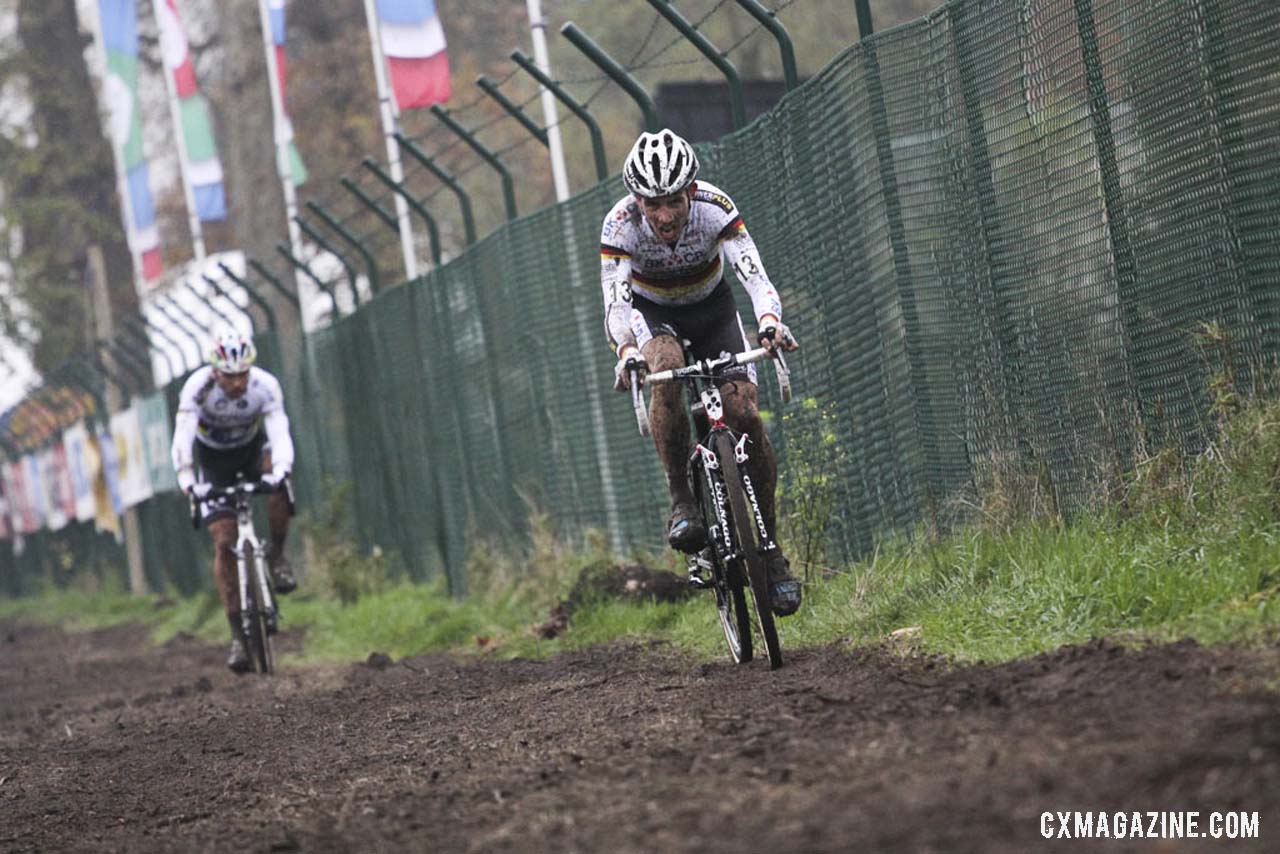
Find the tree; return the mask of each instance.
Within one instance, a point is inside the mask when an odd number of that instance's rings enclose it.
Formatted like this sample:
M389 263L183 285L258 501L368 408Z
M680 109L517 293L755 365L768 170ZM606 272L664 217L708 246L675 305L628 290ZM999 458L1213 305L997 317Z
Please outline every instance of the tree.
M113 311L136 311L131 260L119 211L113 162L85 59L86 38L79 31L74 0L17 0L17 38L0 60L0 84L21 92L30 109L30 120L21 127L0 127L0 162L4 162L0 217L20 234L20 240L0 240L0 250L11 267L13 294L28 307L32 335L24 335L11 311L0 312L4 335L31 345L35 367L45 372L85 345L91 327L84 278L87 246L96 243L104 248Z

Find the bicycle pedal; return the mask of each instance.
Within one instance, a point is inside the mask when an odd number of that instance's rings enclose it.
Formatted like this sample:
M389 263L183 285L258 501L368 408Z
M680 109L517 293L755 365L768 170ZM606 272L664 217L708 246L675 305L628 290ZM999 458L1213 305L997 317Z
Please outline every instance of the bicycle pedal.
M710 589L714 586L712 580L698 573L691 571L688 575L688 582L689 586L695 589Z

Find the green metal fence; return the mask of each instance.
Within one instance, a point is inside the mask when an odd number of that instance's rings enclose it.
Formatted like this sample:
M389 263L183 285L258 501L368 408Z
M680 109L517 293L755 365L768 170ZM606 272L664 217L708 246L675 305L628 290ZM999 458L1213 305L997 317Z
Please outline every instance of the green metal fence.
M1207 435L1208 380L1226 358L1244 381L1277 356L1280 243L1280 6L1259 0L1046 0L1000 3L955 0L923 19L852 46L769 113L716 145L702 147L703 174L738 201L804 348L792 359L797 394L837 413L839 508L836 554L864 551L878 534L945 517L953 498L998 465L1032 472L1063 510L1088 500L1099 474L1132 461L1135 451L1171 443L1193 446ZM545 509L562 530L608 529L616 546L660 544L666 489L652 447L636 433L627 398L609 392L612 358L603 341L596 238L603 214L623 191L616 180L504 226L421 280L385 290L364 308L309 337L299 368L285 379L299 452L298 483L304 502L318 500L324 477L349 481L354 487L353 526L363 541L397 554L415 578L446 572L455 592L465 589L462 558L475 536L521 538L529 504ZM1203 347L1194 335L1201 324L1218 324L1231 344ZM785 468L789 437L777 417L771 422ZM779 411L767 376L762 405Z

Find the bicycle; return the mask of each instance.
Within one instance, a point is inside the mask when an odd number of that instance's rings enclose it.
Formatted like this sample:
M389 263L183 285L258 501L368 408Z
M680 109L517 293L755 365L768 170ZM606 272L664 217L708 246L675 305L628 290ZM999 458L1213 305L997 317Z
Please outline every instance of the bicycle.
M192 496L190 502L193 527L199 529L202 505L224 497L230 499L236 516L238 532L235 548L240 608L243 635L248 647L249 657L256 671L262 674L271 674L276 667L271 637L277 633L279 616L267 567L266 547L257 536L253 526L250 497L256 494L267 494L283 490L288 498L290 514L295 510L291 482L286 478L276 485L260 481L240 481L227 487L214 487L201 497Z
M747 591L751 592L757 624L773 670L782 665L782 653L771 605L769 582L762 551L776 547L772 534L766 527L745 463L749 460L747 434L736 435L723 420L723 403L718 386L726 369L774 358L783 402L791 401L789 373L781 352L760 348L712 359L692 360L685 341L686 367L647 374L644 383L684 382L690 411L699 432L706 426L705 438L695 443L688 462L688 471L709 542L700 552L688 556L689 580L695 587L713 590L718 614L733 661L745 664L753 659L751 617L747 603ZM648 416L637 372L631 371L632 400L641 434L649 437Z

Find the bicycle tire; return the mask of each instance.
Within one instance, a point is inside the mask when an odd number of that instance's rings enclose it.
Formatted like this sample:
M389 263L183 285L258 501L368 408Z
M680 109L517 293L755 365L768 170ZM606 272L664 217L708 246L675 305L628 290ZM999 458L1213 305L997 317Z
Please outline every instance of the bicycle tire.
M260 579L265 571L261 564L262 558L251 553L246 557L253 562L248 565L255 567L249 583L249 593L250 607L246 638L250 658L256 672L266 675L274 671L274 654L268 626L268 613L261 600Z
M760 632L768 654L771 670L782 666L782 651L772 610L767 572L758 544L756 529L751 514L735 455L733 441L727 430L717 436L715 448L724 477L733 531L753 596Z
M747 605L744 579L739 567L735 564L724 562L713 541L709 550L715 565L715 576L713 589L718 615L732 659L739 664L750 662L754 655L751 627L751 616ZM716 518L710 497L714 492L710 483L710 477L700 464L693 478L699 489L699 502L705 523Z

